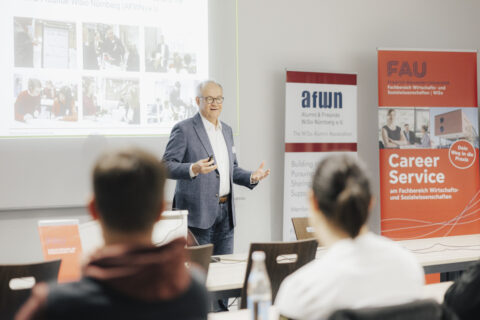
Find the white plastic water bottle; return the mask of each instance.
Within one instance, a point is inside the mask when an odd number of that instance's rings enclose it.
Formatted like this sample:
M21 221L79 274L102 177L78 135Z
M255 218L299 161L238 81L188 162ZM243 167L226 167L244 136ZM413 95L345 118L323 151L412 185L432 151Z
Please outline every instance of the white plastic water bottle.
M252 265L247 284L247 308L251 310L252 320L268 320L269 314L269 309L271 305L271 287L265 264L265 253L262 251L256 251L252 253Z

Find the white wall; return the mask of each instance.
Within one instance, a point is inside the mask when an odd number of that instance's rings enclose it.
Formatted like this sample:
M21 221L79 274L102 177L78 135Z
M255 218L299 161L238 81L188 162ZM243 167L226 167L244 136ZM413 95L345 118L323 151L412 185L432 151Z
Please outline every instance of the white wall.
M239 34L239 67L240 135L235 138L240 165L253 170L264 160L273 173L253 191L242 188L236 188L237 205L236 251L247 251L249 242L256 241L281 240L283 202L284 100L285 68L333 72L358 72L358 101L359 155L371 169L374 193L378 195L377 106L377 76L376 47L409 48L480 49L480 37L476 34L480 27L480 20L477 16L480 11L480 2L472 0L405 0L399 1L375 0L238 0ZM86 220L84 208L53 209L0 212L0 262L30 261L34 258L42 259L35 220L47 217L79 217ZM377 206L371 218L370 225L374 230L379 231L379 211ZM228 104L224 108L235 107Z
M283 202L283 180L285 68L329 72L358 72L358 105L359 155L367 164L371 171L374 192L377 196L379 191L377 120L377 47L408 48L473 49L480 48L480 36L479 1L422 0L239 0L239 38L240 120L240 164L253 169L264 158L272 171L272 175L253 192L242 192L246 198L238 211L238 219L236 248L241 251L247 251L249 241L281 240ZM372 230L379 231L379 206L377 205L370 220Z

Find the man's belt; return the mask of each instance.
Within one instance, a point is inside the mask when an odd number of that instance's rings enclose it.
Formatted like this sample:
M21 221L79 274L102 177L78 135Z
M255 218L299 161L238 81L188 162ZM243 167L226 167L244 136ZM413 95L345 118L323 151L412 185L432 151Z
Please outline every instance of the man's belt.
M219 198L219 203L221 204L226 203L229 199L230 195L226 195Z

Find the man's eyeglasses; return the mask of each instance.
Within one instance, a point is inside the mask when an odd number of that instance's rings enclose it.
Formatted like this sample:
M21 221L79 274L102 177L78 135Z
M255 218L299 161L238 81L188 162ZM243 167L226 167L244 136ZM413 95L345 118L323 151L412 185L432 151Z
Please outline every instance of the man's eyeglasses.
M200 99L202 99L209 104L211 104L215 101L218 104L222 104L224 100L224 97L216 97L216 98L209 96L205 97L200 97Z

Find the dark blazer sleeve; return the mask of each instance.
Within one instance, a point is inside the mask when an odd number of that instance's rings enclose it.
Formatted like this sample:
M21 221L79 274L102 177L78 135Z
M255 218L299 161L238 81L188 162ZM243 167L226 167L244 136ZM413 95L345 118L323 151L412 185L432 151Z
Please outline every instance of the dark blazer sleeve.
M461 277L454 282L447 291L444 298L444 304L451 309L463 320L477 319L480 314L480 296L479 292L480 284L480 260L467 269L461 276Z
M190 170L191 163L183 163L187 150L188 146L188 142L184 132L179 124L178 124L173 127L165 152L163 156L163 160L167 167L169 172L169 178L177 180L180 179L186 179L191 180L190 174L189 170Z

